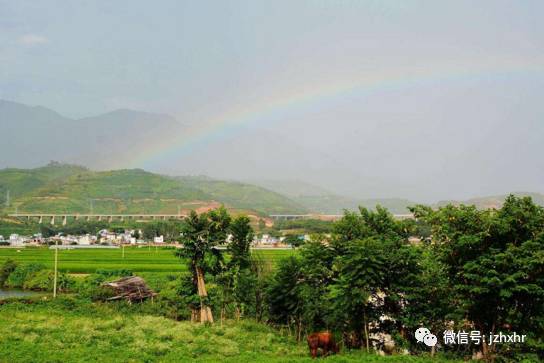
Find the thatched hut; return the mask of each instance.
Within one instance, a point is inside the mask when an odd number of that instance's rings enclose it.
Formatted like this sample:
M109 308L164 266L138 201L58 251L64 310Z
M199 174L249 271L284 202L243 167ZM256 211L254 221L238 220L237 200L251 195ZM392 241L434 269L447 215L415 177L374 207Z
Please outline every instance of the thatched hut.
M137 276L128 276L115 281L102 284L104 286L112 289L114 293L114 296L107 299L108 300L119 300L124 299L130 302L139 302L144 300L148 298L152 298L157 295L154 291L150 289L142 278Z

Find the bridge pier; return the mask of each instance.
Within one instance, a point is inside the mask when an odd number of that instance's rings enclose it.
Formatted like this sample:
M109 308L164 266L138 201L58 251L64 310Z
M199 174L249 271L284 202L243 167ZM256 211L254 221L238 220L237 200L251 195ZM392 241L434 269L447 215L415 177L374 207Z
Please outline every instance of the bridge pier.
M64 227L67 223L67 216L63 216L62 223L62 224Z
M55 225L55 216L51 216L50 224L53 225Z
M43 216L40 215L39 218L38 223L41 224L43 223Z

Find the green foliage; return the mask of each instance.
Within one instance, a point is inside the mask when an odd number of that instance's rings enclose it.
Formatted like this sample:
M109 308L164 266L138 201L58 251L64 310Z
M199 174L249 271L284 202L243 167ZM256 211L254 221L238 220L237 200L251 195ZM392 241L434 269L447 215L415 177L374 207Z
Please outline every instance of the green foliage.
M302 265L300 259L292 256L280 261L277 270L270 282L267 293L267 297L269 309L269 316L271 321L277 324L285 324L289 325L293 323L297 325L301 320L303 312L304 300L300 286L300 281L302 278Z
M529 345L536 349L531 353L537 353L544 357L544 352L541 338L544 334L544 209L534 204L530 198L518 198L509 195L500 211L481 211L472 206L447 206L435 211L420 207L414 209L416 215L432 225L433 237L438 251L437 255L445 268L450 287L458 303L453 307L459 318L465 318L472 322L481 332L494 333L507 328L512 331L522 331L534 339ZM511 354L517 350L508 349L507 354ZM491 351L499 348L491 346Z
M353 331L357 339L355 345L360 346L359 338L364 329L366 338L368 339L368 322L372 320L376 321L379 317L377 306L374 302L380 299L379 293L384 284L386 259L379 241L371 237L364 240L357 240L350 243L345 254L337 258L333 267L338 272L338 276L330 286L329 296L331 300L334 322L342 322L341 331Z
M185 184L197 188L210 197L210 199L215 200L237 209L242 210L253 210L262 215L298 213L302 214L307 212L306 208L300 204L282 195L254 185L237 182L216 180L204 177L181 177L177 179L180 180Z
M279 230L301 230L307 233L328 233L332 232L333 228L333 222L315 219L300 219L296 220L279 220L274 223L274 229Z
M301 246L304 244L304 240L302 236L296 235L287 235L284 240L283 243L290 245L294 248L296 248Z
M45 269L46 268L44 265L37 263L32 263L28 264L21 264L17 265L15 269L9 276L5 284L7 286L11 288L23 288L26 281L31 279L35 273Z
M9 259L5 261L0 269L0 288L4 287L5 284L11 273L15 270L17 266L16 262L10 259Z
M1 269L0 282L0 287L20 288L28 290L52 291L53 289L54 272L46 269L44 265L34 263L26 264L18 264L11 260L7 260L3 265ZM73 289L75 285L75 281L66 274L62 273L59 273L57 279L57 288L61 291L67 291Z
M53 291L54 279L54 271L48 270L40 270L28 276L24 283L22 287L28 290ZM57 287L58 291L68 291L72 290L75 286L75 282L73 278L70 278L67 274L63 273L59 273L57 277Z
M241 269L248 269L250 262L250 248L253 238L253 230L250 224L250 219L246 216L239 216L232 221L229 231L230 231L232 237L228 247L228 251L231 255L230 266L237 266Z
M169 242L178 241L180 237L181 221L157 221L155 222L146 223L143 227L143 237L148 240L153 240L154 237L164 236L165 242Z
M59 235L57 234L70 235L82 235L86 234L97 235L100 230L106 229L109 227L108 223L99 221L76 221L78 222L71 223L64 226L56 226L48 224L40 224L40 232L44 238Z

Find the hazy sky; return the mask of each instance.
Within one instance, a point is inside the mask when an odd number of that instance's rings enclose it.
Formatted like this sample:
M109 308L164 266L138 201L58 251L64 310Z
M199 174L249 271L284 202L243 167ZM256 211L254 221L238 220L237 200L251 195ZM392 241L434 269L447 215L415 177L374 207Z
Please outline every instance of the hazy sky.
M342 193L364 197L405 197L425 201L493 194L519 190L544 192L544 21L544 1L137 1L0 1L0 98L51 108L74 119L122 108L168 113L188 127L192 136L126 164L169 173L200 173L220 177L243 179L302 179Z

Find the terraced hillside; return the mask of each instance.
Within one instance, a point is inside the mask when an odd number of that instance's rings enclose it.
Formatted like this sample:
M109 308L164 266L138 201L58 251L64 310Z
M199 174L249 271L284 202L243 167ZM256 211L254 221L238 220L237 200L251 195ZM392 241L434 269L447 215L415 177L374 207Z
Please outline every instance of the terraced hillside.
M231 210L239 210L260 215L272 213L303 213L307 210L298 204L279 194L260 187L242 183L221 181L200 177L186 177L174 178L151 173L138 169L95 172L76 166L53 163L45 167L34 169L8 169L0 170L0 202L4 208L4 212L53 213L124 213L137 214L154 213L175 214L193 209L204 210L224 204ZM10 196L10 202L8 207L6 201L8 189Z

